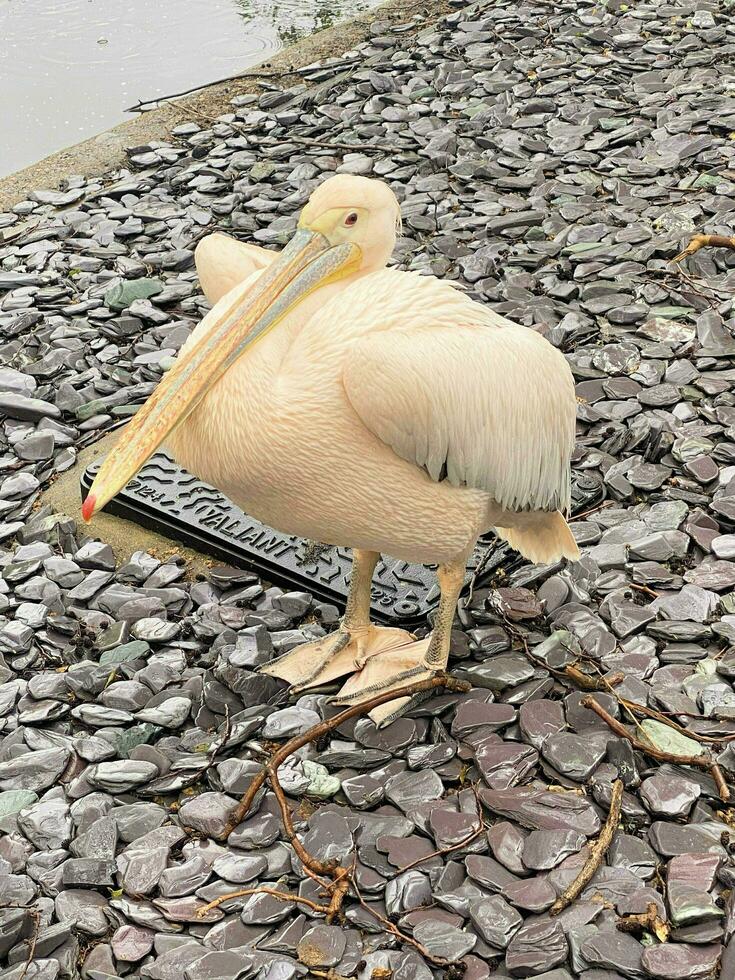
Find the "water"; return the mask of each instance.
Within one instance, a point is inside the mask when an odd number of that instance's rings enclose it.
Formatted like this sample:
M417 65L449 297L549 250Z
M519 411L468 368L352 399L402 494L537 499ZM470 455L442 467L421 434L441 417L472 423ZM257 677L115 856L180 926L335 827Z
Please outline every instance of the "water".
M12 173L64 147L75 144L132 116L124 110L142 100L160 97L246 70L296 40L377 4L380 0L0 0L0 176Z

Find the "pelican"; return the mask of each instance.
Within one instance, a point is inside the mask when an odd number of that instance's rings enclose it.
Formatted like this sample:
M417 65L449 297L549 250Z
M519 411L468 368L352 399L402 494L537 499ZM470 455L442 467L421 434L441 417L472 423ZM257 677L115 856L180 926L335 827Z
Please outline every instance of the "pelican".
M197 247L196 262L203 290L214 305L183 346L175 362L104 461L82 507L87 521L126 484L163 442L184 468L221 490L243 510L282 532L353 550L353 567L344 616L336 632L298 647L262 669L300 691L347 677L337 703L354 704L447 669L451 630L468 558L479 535L491 529L533 563L579 558L578 547L564 517L570 502L570 456L574 444L576 405L573 378L564 356L538 333L508 321L438 278L387 268L401 220L399 203L385 182L356 176L334 175L316 187L303 210L294 236L280 253L238 242L220 233L205 238ZM431 634L422 641L401 629L370 624L371 578L381 553L412 562L436 565L440 596ZM387 725L410 707L411 698L391 700L370 714L376 724Z

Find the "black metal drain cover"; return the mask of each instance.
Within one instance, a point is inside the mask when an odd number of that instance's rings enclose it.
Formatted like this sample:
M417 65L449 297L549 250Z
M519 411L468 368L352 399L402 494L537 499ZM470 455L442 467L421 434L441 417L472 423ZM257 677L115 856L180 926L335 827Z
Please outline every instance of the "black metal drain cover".
M244 513L219 491L202 482L178 466L167 454L159 452L153 456L140 472L107 506L107 511L165 535L236 566L247 566L274 583L304 590L343 607L347 594L351 560L349 550L331 548L317 554L302 539L275 531ZM420 624L439 599L433 571L428 567L385 558L380 561L373 580L372 613L375 621L410 626ZM508 559L508 548L499 543L487 557L488 542L479 544L468 565L469 576L483 558L483 576ZM102 460L98 460L87 468L81 478L82 499L86 496Z

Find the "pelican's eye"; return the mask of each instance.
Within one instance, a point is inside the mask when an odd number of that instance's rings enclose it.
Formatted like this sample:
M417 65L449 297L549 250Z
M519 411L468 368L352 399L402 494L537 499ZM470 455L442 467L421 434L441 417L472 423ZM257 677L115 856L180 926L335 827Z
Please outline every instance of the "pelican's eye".
M344 223L345 226L354 226L358 219L358 214L355 212L349 212L345 218Z

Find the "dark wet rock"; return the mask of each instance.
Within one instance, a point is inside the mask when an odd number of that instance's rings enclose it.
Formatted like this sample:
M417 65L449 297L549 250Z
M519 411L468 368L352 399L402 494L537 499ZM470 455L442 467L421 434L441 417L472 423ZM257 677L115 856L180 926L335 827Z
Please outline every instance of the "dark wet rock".
M581 735L567 732L561 732L550 736L544 741L542 755L562 774L578 781L586 781L606 755L607 737L590 734Z
M469 855L465 860L465 865L468 875L486 889L493 892L499 892L506 886L516 881L517 877L506 868L491 857L484 855Z
M521 977L535 976L559 965L566 960L568 949L567 941L558 922L540 920L526 924L515 934L507 949L506 966L512 976Z
M522 875L526 873L526 868L523 862L522 857L526 836L516 825L507 821L499 821L491 826L487 833L488 842L494 857L514 874Z
M221 836L238 802L222 793L204 793L185 804L179 811L179 817L183 825L191 827L209 836L217 838Z
M494 789L506 789L526 780L527 775L533 771L538 762L538 753L535 749L525 745L498 740L496 741L484 740L476 752L476 764L488 786Z
M523 862L526 867L532 870L547 870L554 867L571 854L577 853L586 842L585 836L575 831L548 830L544 831L532 831L525 840L523 851Z
M469 931L465 931L443 922L426 920L417 924L413 931L413 937L419 942L433 955L452 961L459 960L474 948L478 938Z
M697 980L711 976L716 968L723 948L719 944L694 946L683 943L667 943L648 948L643 952L641 962L646 974L658 980Z
M469 911L472 924L479 933L484 941L496 949L506 949L513 936L524 922L522 916L499 895L470 902Z
M673 817L685 817L701 794L699 785L684 779L676 779L659 775L655 775L641 782L640 791L641 798L652 813L657 815Z
M537 749L541 748L548 737L562 731L565 726L565 719L563 707L559 702L543 699L529 701L521 705L519 712L519 720L520 726L526 740Z
M530 788L515 788L503 791L489 790L480 790L480 798L491 812L515 821L523 827L532 830L574 829L589 837L597 833L600 828L600 821L596 812L589 802L579 797Z

